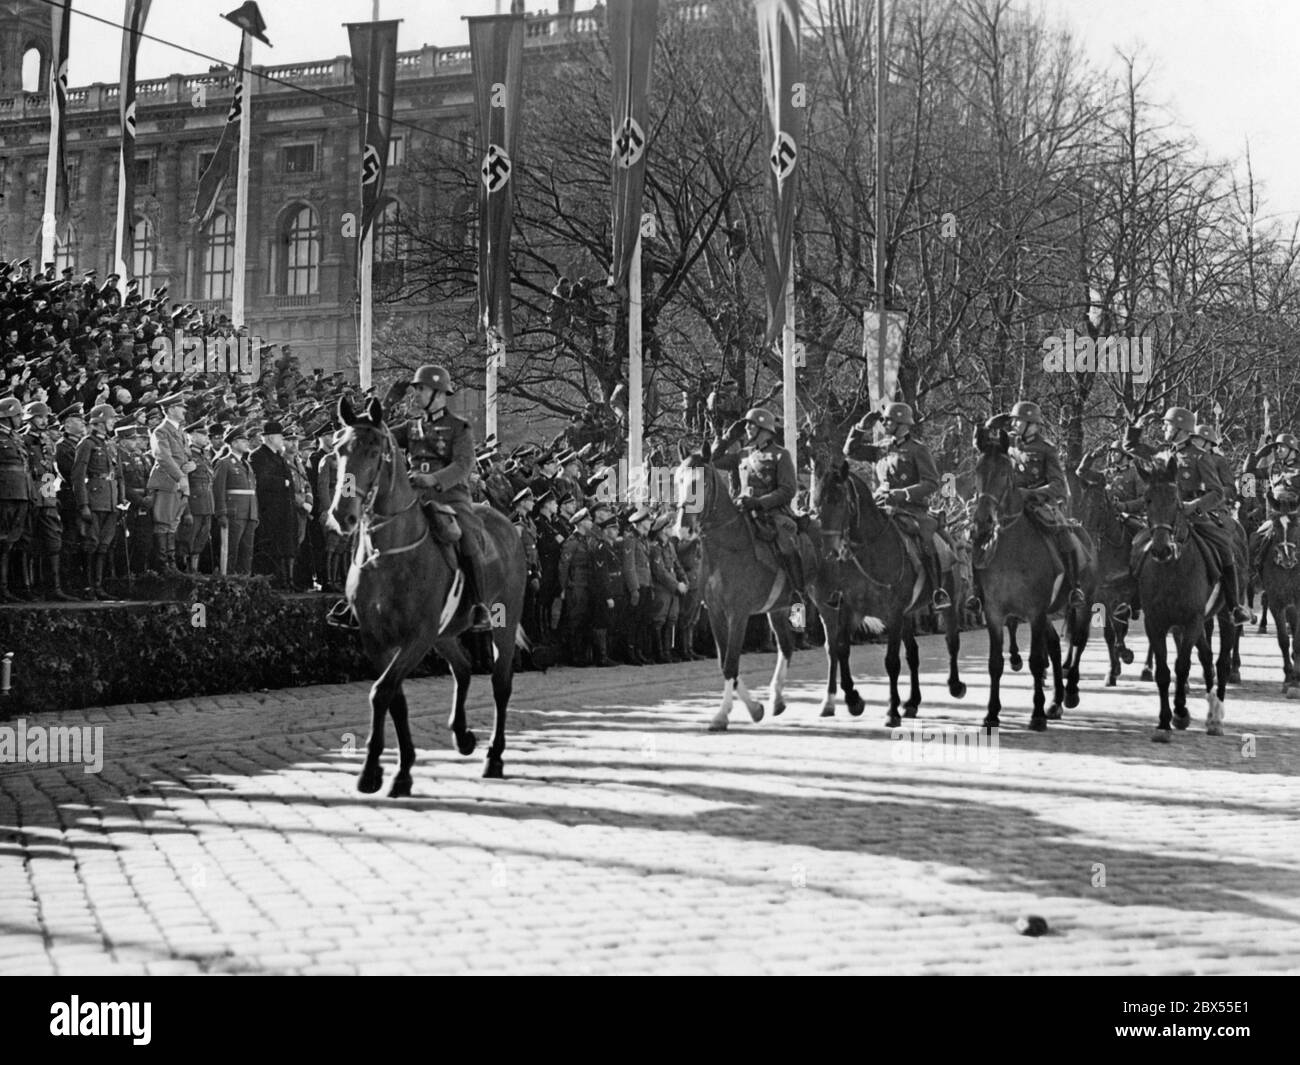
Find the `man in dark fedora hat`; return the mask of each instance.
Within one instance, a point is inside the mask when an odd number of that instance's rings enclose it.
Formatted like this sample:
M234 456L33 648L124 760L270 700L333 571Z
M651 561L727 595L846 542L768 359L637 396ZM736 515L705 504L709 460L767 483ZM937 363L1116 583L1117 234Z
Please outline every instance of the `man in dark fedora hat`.
M297 522L295 514L292 470L285 455L284 426L278 419L270 419L262 427L262 442L249 454L249 462L255 474L259 516L255 553L260 559L259 565L267 567L272 574L274 587L290 590L293 582L292 565L297 546Z

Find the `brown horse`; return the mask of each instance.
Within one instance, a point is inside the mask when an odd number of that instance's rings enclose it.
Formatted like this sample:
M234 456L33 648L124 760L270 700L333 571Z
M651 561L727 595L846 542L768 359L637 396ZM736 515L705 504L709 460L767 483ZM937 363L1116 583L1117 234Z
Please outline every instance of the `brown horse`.
M359 528L358 546L346 581L346 595L358 621L365 653L380 674L370 693L371 729L357 789L367 794L381 786L385 713L391 714L399 744L399 770L389 790L390 797L409 796L414 753L403 681L432 648L450 664L455 682L454 706L449 723L459 754L472 754L478 739L466 726L465 707L471 675L470 663L458 636L469 629L471 610L453 548L437 540L408 478L406 464L377 400L371 400L363 416L357 416L347 398L341 398L337 414L344 427L335 444L338 464L336 489L329 513L329 526L346 535ZM520 535L507 518L485 505L475 507L483 522L485 587L480 597L491 605L493 657L492 681L496 712L494 727L483 776L502 777L507 707L512 690L513 651L517 643L526 649L519 626L526 582L526 563Z
M1025 517L1025 500L1015 481L1015 472L1008 454L1010 440L1005 430L987 425L976 431L975 446L983 454L976 467L977 496L972 517L972 540L974 568L981 592L989 644L990 695L984 727L1000 726L1000 682L1003 671L1003 629L1011 619L1027 622L1031 629L1030 669L1034 679L1033 709L1029 729L1045 731L1048 719L1060 718L1062 701L1067 708L1078 706L1079 663L1089 635L1091 602L1096 582L1095 564L1086 532L1080 534L1089 554L1088 564L1080 568L1079 579L1086 602L1070 607L1056 552L1046 536ZM1049 616L1056 610L1064 610L1070 649L1064 665L1065 684L1063 689L1060 640ZM1053 669L1054 697L1050 709L1045 713L1044 679L1049 660Z
M1097 550L1098 572L1097 604L1103 612L1102 624L1110 665L1105 682L1106 687L1114 687L1121 672L1121 663L1130 664L1135 656L1124 643L1129 623L1113 617L1116 606L1130 603L1136 586L1128 568L1133 535L1103 484L1086 484L1080 480L1075 515L1092 538Z
M1284 672L1283 694L1300 698L1300 566L1300 551L1296 543L1297 519L1294 514L1276 516L1273 521L1275 533L1263 556L1261 583L1264 595L1260 609L1272 612L1276 638L1282 655Z
M772 547L760 549L752 522L736 507L729 494L727 474L710 465L708 446L703 451L688 456L677 469L678 527L698 529L701 546L700 588L714 637L724 681L721 706L709 724L709 731L725 731L735 697L744 703L755 723L764 717L764 705L750 695L739 672L739 664L749 617L765 613L778 645L778 660L770 683L774 717L784 711L783 685L794 650L794 636L789 617L792 600L791 580ZM812 573L810 558L804 573Z
M852 631L865 624L872 633L887 633L885 663L890 689L886 727L900 727L899 705L900 642L905 649L910 676L910 691L902 717L916 718L921 699L918 676L919 652L915 637L915 614L928 607L930 600L924 568L912 562L902 533L886 512L876 505L869 487L840 457L816 478L813 501L826 551L813 592L827 632L828 681L822 716L834 715L836 670L850 716L862 714L863 702L854 687L849 665ZM946 586L952 604L947 611L945 634L950 662L948 689L953 698L962 698L967 690L959 675L960 626L958 612L963 596L955 567L947 575Z

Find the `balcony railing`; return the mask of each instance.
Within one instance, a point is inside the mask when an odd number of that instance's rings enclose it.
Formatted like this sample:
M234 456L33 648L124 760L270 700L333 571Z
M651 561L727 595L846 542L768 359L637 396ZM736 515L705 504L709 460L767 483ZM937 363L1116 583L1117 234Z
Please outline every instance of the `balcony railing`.
M320 304L320 297L318 293L300 295L278 295L273 298L276 309L286 309L312 307Z

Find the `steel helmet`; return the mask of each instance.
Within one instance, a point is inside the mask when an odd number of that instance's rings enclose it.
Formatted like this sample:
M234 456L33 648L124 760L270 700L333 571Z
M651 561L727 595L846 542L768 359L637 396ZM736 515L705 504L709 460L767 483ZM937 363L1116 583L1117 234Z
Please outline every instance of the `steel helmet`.
M92 408L88 415L88 421L101 421L107 419L116 419L117 415L116 409L112 406L106 403L101 403Z
M1282 432L1276 435L1275 442L1276 445L1282 445L1290 448L1294 451L1300 451L1300 442L1294 434L1287 432Z
M906 426L913 426L915 423L912 409L907 403L897 402L888 405L885 412L885 418Z
M776 432L776 423L773 414L768 410L761 408L753 408L746 412L744 420L754 424L759 428L774 433Z
M423 385L451 395L454 391L449 372L442 366L427 364L418 368L410 383L414 385Z
M1020 401L1015 404L1010 413L1012 418L1021 418L1030 423L1041 424L1043 420L1041 410L1038 404L1028 401Z
M0 418L6 418L18 416L23 413L23 408L21 402L16 398L11 396L0 399Z
M1174 406L1168 409L1164 416L1163 421L1173 425L1180 431L1192 434L1196 432L1196 421L1192 412L1188 408Z
M51 413L50 408L43 402L37 401L33 401L24 408L24 418L29 420L39 416L49 417Z
M1220 441L1219 435L1213 426L1206 424L1196 426L1193 435L1201 438L1213 445L1218 445Z

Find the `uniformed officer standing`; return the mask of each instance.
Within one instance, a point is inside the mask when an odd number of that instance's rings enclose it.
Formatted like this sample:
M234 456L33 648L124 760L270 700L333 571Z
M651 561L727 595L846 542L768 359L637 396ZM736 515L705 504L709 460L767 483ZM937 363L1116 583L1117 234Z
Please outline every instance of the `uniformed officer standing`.
M474 511L470 491L470 478L476 460L470 425L446 410L447 397L455 392L448 371L441 366L426 365L419 368L410 382L396 384L387 398L390 403L400 398L408 388L413 389L415 418L394 428L393 432L398 444L406 450L411 481L426 503L440 503L453 508L461 528L460 553L472 582L473 607L470 628L480 631L491 628L491 616L485 601L487 585L482 563L483 529L481 520Z
M62 529L58 508L59 476L55 459L55 446L49 435L48 425L50 413L48 406L42 402L31 402L24 410L25 425L23 434L28 450L33 491L30 515L32 554L26 561L30 568L33 557L39 556L44 559L48 598L60 601L71 601L74 597L63 591L61 575ZM34 584L29 574L27 582L29 588Z
M290 469L293 486L293 496L296 527L295 552L289 561L289 583L292 590L300 591L310 591L310 563L300 567L299 561L302 556L314 501L314 493L303 458L297 449L301 434L297 426L286 426L284 437L285 441L285 457Z
M538 530L531 516L535 501L531 489L526 487L514 496L512 501L513 513L512 521L520 536L524 549L527 568L527 581L522 618L526 633L531 641L536 642L540 640L542 632L539 610L539 594L541 585L540 562L538 547Z
M202 422L189 427L190 445L190 460L195 466L189 473L188 519L183 526L184 537L181 546L181 554L188 561L187 570L193 574L198 574L201 555L210 543L214 510L213 489L214 469L210 455L208 426Z
M1186 513L1202 541L1215 552L1221 568L1221 584L1226 605L1232 610L1234 621L1244 623L1250 620L1250 613L1240 606L1238 579L1233 552L1230 526L1225 519L1229 517L1223 505L1224 493L1214 465L1189 441L1196 428L1195 417L1189 409L1171 406L1164 416L1165 439L1169 446L1162 459L1174 458L1177 466L1176 485ZM1135 549L1143 543L1150 532L1143 532L1135 541Z
M716 441L713 450L713 464L716 468L734 471L739 483L738 504L742 510L764 520L770 521L776 532L776 544L793 582L792 592L797 593L803 589L804 577L798 543L797 525L791 509L798 487L792 458L787 450L775 443L776 425L774 416L763 408L752 408L746 414L744 420L733 423L725 436Z
M60 481L58 505L63 535L63 572L70 587L77 588L83 586L76 574L81 567L80 537L78 511L72 488L72 470L77 445L85 435L84 410L82 402L74 402L59 412L58 418L62 434L54 449L55 462Z
M584 508L573 514L573 531L562 547L559 564L560 588L559 600L562 605L562 622L570 663L574 665L586 665L588 658L587 636L590 630L590 601L591 567L590 537L592 526L590 513Z
M243 427L235 426L226 432L224 442L229 450L217 460L214 467L213 488L214 519L225 542L229 572L244 576L251 575L255 534L259 519L256 478L248 458L248 433Z
M1300 441L1292 433L1282 432L1271 442L1250 456L1242 472L1256 478L1256 495L1260 494L1260 468L1267 469L1267 480L1262 492L1265 502L1265 519L1250 538L1250 563L1253 571L1261 574L1266 549L1271 544L1279 516L1295 518L1300 500Z
M654 660L659 663L674 662L673 644L682 596L687 592L686 575L678 559L676 551L669 537L668 527L672 519L671 514L663 514L656 519L651 527L650 555L652 578L654 582L654 610L652 620L652 648Z
M195 466L189 457L183 429L186 394L178 392L163 398L159 403L166 417L151 431L150 450L154 462L147 485L148 491L153 493L152 515L153 521L154 553L160 572L173 574L178 571L175 560L176 534L185 500L189 493L188 475Z
M119 519L119 531L125 536L128 573L133 574L143 573L147 567L153 522L152 515L152 499L147 487L152 461L144 457L149 445L148 434L142 427L128 423L114 427L114 431L129 507Z
M552 604L556 602L560 591L559 578L559 556L565 537L561 532L556 518L558 503L553 493L548 488L537 499L537 515L534 520L536 530L540 572L539 611L548 636L556 628L552 622Z
M628 661L634 665L645 665L653 662L652 639L652 628L654 612L653 580L648 539L653 516L643 506L629 517L627 534L623 537L623 575L632 614L628 644Z
M618 554L604 528L596 524L593 518L588 544L591 561L590 612L592 651L591 664L598 667L608 667L616 664L609 656L609 630L616 604L614 593L615 583L621 576L621 565Z
M943 609L951 605L950 597L942 586L942 572L934 540L939 525L928 507L929 500L940 484L937 466L928 448L910 435L915 422L911 405L899 402L889 404L883 418L884 431L890 439L886 444L877 445L870 442L872 427L880 415L873 411L856 424L850 432L843 449L846 457L875 462L878 482L875 498L879 505L903 513L916 524L916 538L932 589L931 603L935 609Z
M1020 401L1011 410L1013 443L1008 453L1015 467L1015 483L1024 496L1026 509L1037 521L1039 528L1053 538L1060 554L1065 573L1064 580L1069 589L1068 600L1072 605L1082 605L1086 598L1079 584L1079 559L1083 549L1067 520L1063 508L1069 502L1069 488L1056 447L1043 437L1041 408L1034 402Z
M297 548L297 520L295 514L292 472L284 453L283 425L278 420L269 420L263 425L261 445L249 453L249 464L255 475L258 506L258 523L254 551L271 570L273 587L289 590L291 586L290 566Z
M9 396L0 400L0 602L10 602L17 598L9 593L9 573L10 553L25 531L31 505L32 489L27 446L17 432L23 413L23 407L19 399Z
M695 653L695 641L702 605L700 582L701 558L701 544L697 531L683 527L675 545L679 561L686 576L687 589L679 609L677 645L682 659L686 661L703 660L706 656Z
M86 554L88 581L88 598L101 600L109 597L103 585L105 564L116 534L119 504L125 501L125 484L116 445L110 436L116 417L116 410L108 404L98 404L89 413L89 434L78 444L72 472L73 491L79 510L83 546Z
M345 575L345 566L349 551L350 538L328 526L329 510L332 504L336 487L338 463L337 455L331 450L323 455L318 470L316 484L316 498L321 507L318 521L323 529L324 573L321 591L336 593L342 592Z
M604 635L597 643L599 658L631 662L628 637L633 612L630 610L623 568L624 552L618 517L610 513L598 523L604 553L607 618L605 618Z

